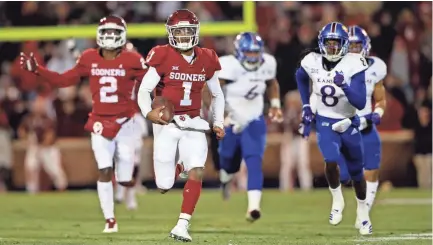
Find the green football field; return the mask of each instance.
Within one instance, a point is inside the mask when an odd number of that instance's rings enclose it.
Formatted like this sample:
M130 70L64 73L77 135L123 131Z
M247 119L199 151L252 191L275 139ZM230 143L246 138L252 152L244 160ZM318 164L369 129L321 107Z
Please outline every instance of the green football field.
M264 194L262 219L251 225L244 220L246 201L246 193L236 193L229 202L223 202L217 190L204 190L190 229L193 240L192 244L238 245L269 244L280 244L284 245L295 244L311 245L318 244L431 244L432 220L431 192L412 189L395 189L387 193L379 193L377 203L371 214L374 230L374 235L367 238L359 236L354 226L356 205L351 189L345 189L346 204L345 215L342 223L335 227L328 224L330 204L330 196L326 188L307 193L280 193L274 190L266 190ZM119 225L119 234L101 234L104 224L95 191L82 191L80 192L48 193L35 196L18 193L0 195L0 244L118 244L179 244L166 236L177 221L182 196L180 191L173 191L163 195L153 191L139 197L139 211L127 211L123 205L117 207L117 218Z

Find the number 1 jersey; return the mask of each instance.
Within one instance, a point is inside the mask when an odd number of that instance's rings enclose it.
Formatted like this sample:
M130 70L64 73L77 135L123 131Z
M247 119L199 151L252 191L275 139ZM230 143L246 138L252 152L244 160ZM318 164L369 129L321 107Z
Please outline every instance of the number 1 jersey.
M367 69L368 65L366 60L361 54L349 53L344 56L334 68L329 71L324 69L323 64L323 59L322 55L314 52L311 52L302 59L301 65L312 81L312 93L310 99L310 103L314 111L320 116L336 119L352 118L356 113L356 108L350 104L343 90L339 87L333 81L337 71L343 74L346 83L350 85L352 76Z
M256 71L247 71L238 60L233 55L229 55L220 57L220 61L222 69L219 75L220 79L225 81L225 85L223 89L225 93L226 105L226 111L230 114L230 118L235 122L242 124L245 124L259 118L263 114L264 106L264 96L267 86L266 82L276 78L277 63L275 59L272 55L265 53L263 56L263 63Z

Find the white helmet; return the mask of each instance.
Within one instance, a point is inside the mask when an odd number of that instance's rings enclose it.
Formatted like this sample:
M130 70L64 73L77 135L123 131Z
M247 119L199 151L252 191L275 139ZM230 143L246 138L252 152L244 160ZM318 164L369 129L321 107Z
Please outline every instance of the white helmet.
M126 34L127 30L126 23L121 17L111 15L101 19L97 31L97 43L100 48L109 50L113 50L121 47L126 44Z

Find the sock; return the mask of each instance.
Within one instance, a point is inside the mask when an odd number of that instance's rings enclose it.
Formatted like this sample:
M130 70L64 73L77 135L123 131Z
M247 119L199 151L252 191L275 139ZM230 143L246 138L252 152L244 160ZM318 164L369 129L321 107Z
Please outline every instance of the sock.
M123 201L125 196L125 190L126 188L118 183L116 183L116 200L119 201Z
M97 184L97 190L101 208L104 215L105 219L109 219L114 218L114 209L113 190L113 186L111 181L109 182L102 182L98 181Z
M203 182L194 180L188 179L184 187L183 196L183 200L181 210L181 217L183 213L191 216L193 213L196 205L199 199L202 187L202 183Z
M130 203L135 201L135 196L136 190L135 186L131 187L130 187L126 189L126 199L128 203Z
M340 184L337 188L333 189L330 186L329 189L330 191L332 196L333 202L332 207L333 205L332 209L339 209L340 209L342 204L344 208L344 199L341 188L341 186ZM334 208L334 205L339 205L337 206Z
M260 210L260 205L261 201L262 191L260 190L248 190L247 194L248 198L248 211L259 210Z
M178 220L177 225L184 226L188 226L190 220L192 216L188 214L184 213L181 213Z
M370 211L374 202L377 190L379 184L378 181L374 182L372 182L366 181L366 202L369 208L369 212Z
M369 221L369 209L366 200L360 200L357 198L356 197L357 201L357 217L360 221L361 222L365 221Z

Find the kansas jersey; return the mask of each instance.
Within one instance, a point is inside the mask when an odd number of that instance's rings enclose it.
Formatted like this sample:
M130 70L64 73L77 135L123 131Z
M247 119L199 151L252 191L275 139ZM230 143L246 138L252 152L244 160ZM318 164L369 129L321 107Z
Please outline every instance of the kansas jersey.
M219 74L219 78L226 81L226 85L224 86L226 102L226 109L234 121L241 124L247 124L252 121L259 118L263 114L264 106L264 100L263 96L266 91L266 81L275 79L276 75L276 70L277 64L275 58L271 55L265 53L263 56L264 60L262 65L255 71L247 71L233 55L224 56L220 57L220 63L222 68Z
M368 114L372 113L372 98L374 91L375 85L379 82L383 80L387 74L387 67L384 61L377 57L368 57L367 60L369 61L370 65L366 71L365 72L366 91L367 97L366 105L364 109L357 112L358 116L364 116Z
M350 53L346 54L332 70L328 71L324 69L322 61L323 60L322 55L314 52L311 52L302 59L301 64L302 68L306 71L312 82L312 94L310 100L315 102L315 109L319 115L329 118L338 119L350 118L356 115L356 108L350 104L344 92L341 88L334 84L333 80L336 73L336 71L343 73L346 83L350 85L352 76L367 69L368 65L366 60L361 54Z

